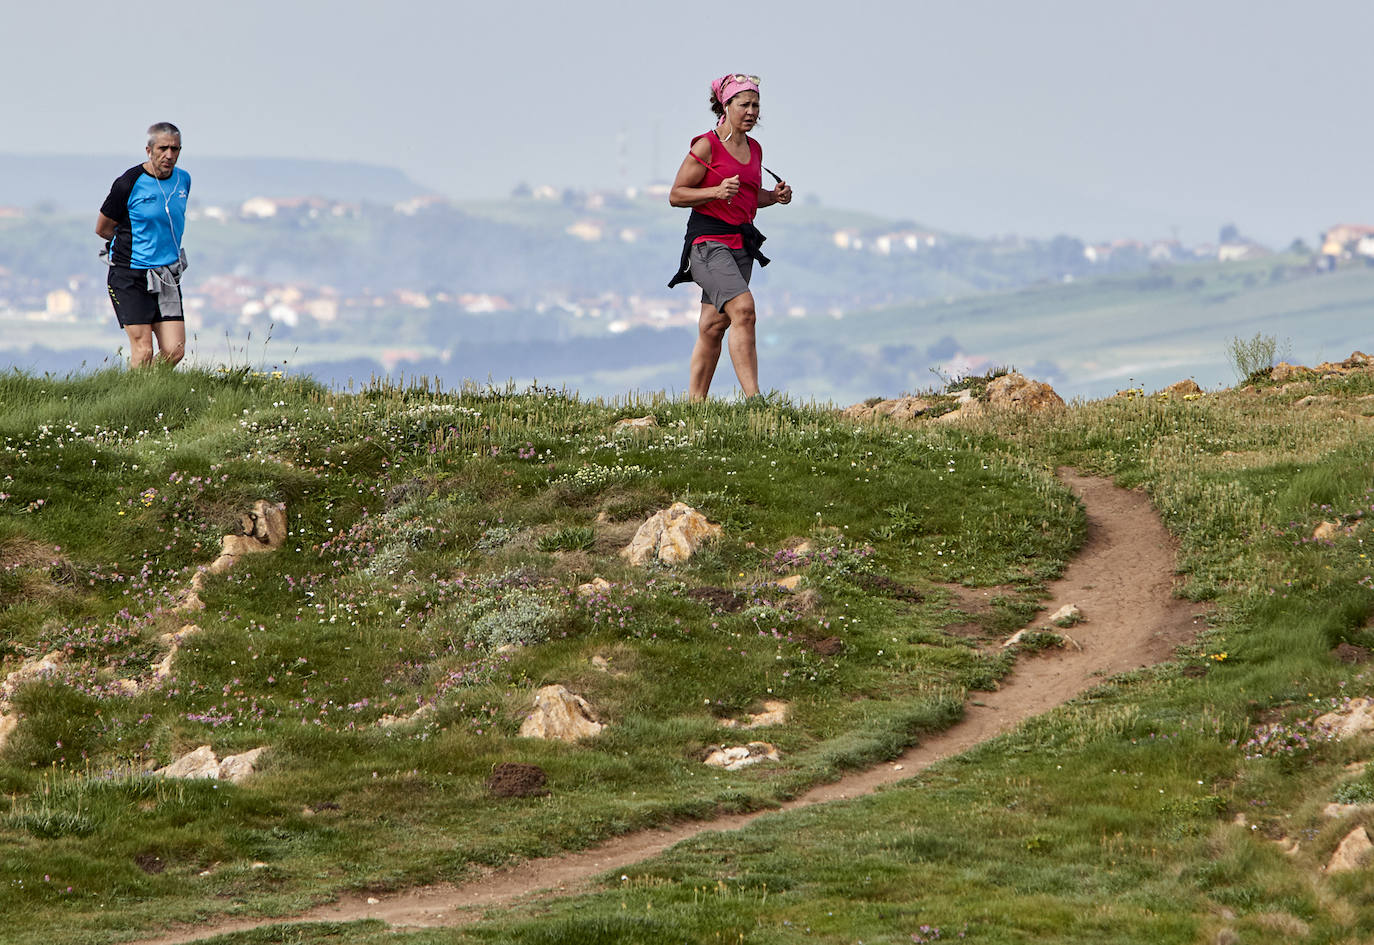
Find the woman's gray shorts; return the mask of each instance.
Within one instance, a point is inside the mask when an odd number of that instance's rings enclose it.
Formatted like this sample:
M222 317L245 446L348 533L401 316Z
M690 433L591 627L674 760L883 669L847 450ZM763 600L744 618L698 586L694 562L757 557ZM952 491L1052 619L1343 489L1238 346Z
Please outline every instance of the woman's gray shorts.
M714 240L692 245L689 257L690 270L693 280L703 289L701 301L713 306L719 311L724 312L725 304L737 296L749 291L749 281L752 274L753 260L746 250L740 249L736 250Z

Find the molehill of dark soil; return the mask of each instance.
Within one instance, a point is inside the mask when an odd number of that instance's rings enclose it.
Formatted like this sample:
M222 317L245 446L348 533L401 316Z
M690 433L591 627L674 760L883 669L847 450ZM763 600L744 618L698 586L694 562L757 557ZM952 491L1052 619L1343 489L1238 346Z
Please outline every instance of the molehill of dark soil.
M540 766L530 764L505 762L496 764L486 782L486 786L494 797L524 797L543 796L548 794L546 773Z
M807 644L812 651L822 656L835 656L842 652L844 645L843 640L835 635L817 640L808 641Z
M143 852L134 857L135 864L145 873L151 875L161 874L166 868L166 863L161 857L154 853L148 852Z
M863 588L878 595L891 599L910 602L920 602L925 599L918 590L886 576L877 574L860 574L853 578L854 582Z
M711 586L705 586L690 589L686 592L685 596L705 603L715 610L726 613L734 613L743 609L746 602L744 597L726 588Z
M1349 664L1361 664L1371 661L1371 650L1358 645L1342 642L1333 651L1333 655L1342 662Z

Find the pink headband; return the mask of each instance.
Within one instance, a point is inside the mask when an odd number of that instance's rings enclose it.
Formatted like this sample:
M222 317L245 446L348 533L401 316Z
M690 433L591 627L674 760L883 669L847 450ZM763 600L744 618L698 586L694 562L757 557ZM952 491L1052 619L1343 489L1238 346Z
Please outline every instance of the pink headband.
M729 74L713 81L711 87L713 94L718 102L723 106L729 102L737 94L747 91L759 92L759 77L754 75L736 74Z

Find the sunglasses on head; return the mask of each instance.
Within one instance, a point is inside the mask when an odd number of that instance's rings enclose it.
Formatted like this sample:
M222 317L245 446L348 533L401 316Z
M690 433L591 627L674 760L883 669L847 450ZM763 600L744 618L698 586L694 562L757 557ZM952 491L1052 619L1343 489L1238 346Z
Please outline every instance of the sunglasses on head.
M730 81L751 83L757 85L761 82L760 77L756 75L736 74L724 76L722 80L722 85Z

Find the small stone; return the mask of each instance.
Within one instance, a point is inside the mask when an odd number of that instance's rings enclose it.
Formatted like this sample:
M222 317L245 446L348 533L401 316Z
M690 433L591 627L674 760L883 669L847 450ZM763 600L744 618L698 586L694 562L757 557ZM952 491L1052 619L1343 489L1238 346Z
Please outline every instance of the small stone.
M621 419L614 424L613 429L614 433L642 431L659 427L656 418L652 415L647 415L642 417Z
M591 581L578 586L576 590L578 598L586 598L594 595L607 593L612 587L611 583L605 579L600 577L594 577Z
M1075 623L1081 621L1083 617L1081 610L1073 603L1063 605L1048 618L1051 624L1060 624L1061 622L1070 622Z
M789 712L789 707L788 703L776 700L769 700L764 703L763 711L750 715L747 721L743 722L733 719L723 719L720 723L723 727L732 728L750 729L786 723Z
M379 727L387 728L419 721L435 711L435 703L426 703L408 715L402 716L387 714L380 717L376 723Z
M718 746L712 748L703 761L704 764L732 771L770 760L775 761L780 760L779 753L773 745L763 742L752 742L743 746L722 747Z
M1317 525L1312 534L1312 539L1329 541L1338 536L1340 530L1340 526L1338 522L1324 521Z

